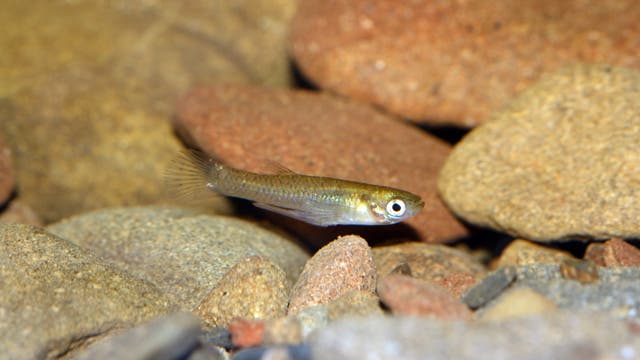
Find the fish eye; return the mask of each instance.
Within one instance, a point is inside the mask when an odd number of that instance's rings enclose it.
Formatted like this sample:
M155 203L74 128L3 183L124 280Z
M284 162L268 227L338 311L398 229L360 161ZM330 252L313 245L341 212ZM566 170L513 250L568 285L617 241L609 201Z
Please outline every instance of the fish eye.
M404 201L399 199L394 199L389 202L388 202L386 206L386 210L388 214L394 217L399 217L405 214L406 210L406 206Z

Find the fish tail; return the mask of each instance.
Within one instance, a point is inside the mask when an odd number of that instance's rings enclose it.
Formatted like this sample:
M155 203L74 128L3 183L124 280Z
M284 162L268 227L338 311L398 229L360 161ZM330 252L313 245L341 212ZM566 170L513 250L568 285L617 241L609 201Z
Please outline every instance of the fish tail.
M166 171L164 176L166 188L171 196L178 200L185 201L192 203L205 201L216 195L212 190L216 189L219 176L223 168L222 164L200 151L194 150L181 151L177 157L173 159Z

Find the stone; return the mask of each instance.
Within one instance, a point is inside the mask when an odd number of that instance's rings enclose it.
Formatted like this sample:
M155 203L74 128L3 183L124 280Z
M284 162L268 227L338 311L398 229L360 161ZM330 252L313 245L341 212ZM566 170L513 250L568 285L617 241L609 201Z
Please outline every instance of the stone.
M254 255L240 261L228 271L196 308L195 312L209 327L226 327L235 318L241 318L251 320L265 320L286 316L290 287L286 273L277 265L266 259Z
M264 346L246 349L234 353L233 360L311 360L311 350L307 344L299 344L301 345L275 346Z
M0 214L0 222L9 223L18 223L31 225L41 227L44 225L40 218L31 207L19 199L13 199L8 205Z
M507 288L516 280L517 274L517 267L513 265L508 265L492 272L486 276L462 295L461 300L471 308L475 309L482 306L495 298Z
M465 236L468 232L464 226L452 216L436 194L436 177L449 151L449 145L417 128L401 122L370 107L356 102L319 93L245 86L217 86L197 88L188 93L178 104L177 129L188 142L219 158L229 165L245 170L264 173L273 173L271 162L276 162L300 174L326 176L400 188L420 195L426 204L420 214L402 224L383 227L337 227L321 228L292 220L280 221L306 239L316 239L315 243L325 244L339 235L357 234L373 242L374 236L381 239L396 238L418 239L427 242L445 242Z
M506 232L514 236L543 242L577 239L607 239L613 237L632 238L640 236L639 208L634 205L640 196L640 187L636 186L640 178L640 152L636 151L640 139L640 71L597 65L577 65L565 68L541 80L492 117L492 120L475 129L456 145L440 173L438 188L443 199L456 214L471 223Z
M593 261L576 259L565 259L560 265L559 270L563 278L578 281L581 283L586 284L592 283L598 281L599 277L598 272L598 268Z
M66 240L56 236L40 228L21 224L0 224L0 304L0 346L3 356L11 359L40 358L56 358L76 350L80 350L93 341L121 329L133 326L146 320L172 311L176 307L153 284L130 274Z
M173 201L165 196L163 177L167 164L182 147L174 135L169 119L173 116L176 98L196 83L208 82L263 83L282 87L292 82L286 40L288 23L295 9L296 0L261 0L243 4L197 0L186 3L161 1L131 3L127 1L89 2L69 2L57 0L35 4L5 3L0 19L5 28L0 34L0 61L3 65L0 71L0 133L14 153L19 194L48 223L72 215L104 207L147 204ZM229 205L221 198L221 203L213 207L217 212L230 212ZM5 184L0 184L0 204L4 199Z
M602 63L639 68L640 29L636 25L640 10L634 0L624 0L613 3L593 2L586 4L580 0L558 2L529 0L514 3L508 0L486 2L464 1L407 1L399 3L393 0L308 0L301 3L291 25L291 46L293 57L305 76L323 89L373 104L395 114L432 125L449 125L472 127L486 121L488 116L542 76L562 66L579 62Z
M557 306L551 301L539 293L528 287L515 287L507 291L486 307L477 314L482 320L498 321L518 317L524 317L541 314L557 310Z
M335 321L347 317L364 317L369 316L382 315L383 312L380 306L380 299L374 294L369 291L355 290L348 292L340 297L328 303L328 321Z
M324 328L328 323L329 321L329 310L327 305L320 305L308 306L301 309L297 314L293 315L301 324L303 338L307 338L313 332L318 329Z
M302 342L302 324L296 317L283 317L265 321L265 325L263 343L267 345L297 344Z
M13 157L11 149L7 147L0 136L0 205L4 204L8 199L14 189L15 181L15 172L13 164Z
M587 248L585 255L585 259L591 260L601 266L640 266L640 249L618 238L614 238L603 243L591 243Z
M472 314L468 307L460 301L444 288L436 284L423 282L405 275L394 274L383 277L379 282L377 291L383 303L388 306L392 313L399 316L433 316L441 319L456 320L470 320Z
M288 24L295 10L296 2L292 0L262 0L246 3L211 2L198 0L187 2L146 2L132 3L128 1L90 2L69 2L56 0L33 4L14 2L6 3L0 18L0 23L7 25L0 36L0 47L7 50L0 53L0 62L7 65L0 70L0 97L30 85L37 76L95 64L106 72L116 69L138 79L160 83L167 100L185 91L192 83L217 81L234 82L261 82L277 85L288 84L291 80L286 40ZM148 93L159 89L149 88ZM87 20L80 23L76 19Z
M153 320L93 344L86 350L73 357L77 360L100 360L119 359L123 360L154 359L163 360L186 359L199 346L200 325L198 318L189 313L177 313Z
M628 323L604 314L585 312L553 312L501 321L453 322L426 317L382 317L346 319L332 324L317 332L310 340L312 358L317 360L340 359L430 359L437 360L460 359L521 359L525 360L544 359L635 359L640 353L640 338ZM531 347L534 338L535 348Z
M299 313L305 307L329 303L350 291L355 290L375 292L376 282L376 274L371 250L366 241L358 236L350 235L338 238L321 249L308 260L291 292L288 313L292 315Z
M303 250L289 239L250 222L222 216L201 215L193 211L176 208L152 207L115 208L95 211L70 218L48 226L48 230L90 250L131 273L152 282L186 311L192 311L233 266L249 256L260 256L271 261L284 270L290 283L294 283L308 256Z
M521 266L517 268L517 280L514 286L527 286L551 301L561 309L572 311L605 312L619 318L637 321L640 317L640 287L638 281L640 277L640 268L632 267L604 267L598 269L598 281L585 283L563 276L558 265L539 264L533 265Z
M232 321L229 325L229 330L231 334L231 340L234 347L239 348L244 348L258 346L263 343L265 327L265 320L250 320L238 318Z
M544 263L545 264L559 264L564 260L574 258L568 252L543 246L521 239L516 239L505 248L495 263L495 267L498 268L508 265L527 265Z
M408 242L399 244L377 247L373 248L374 259L378 277L381 278L391 273L399 267L406 267L405 274L420 280L437 284L444 287L457 297L463 293L479 279L484 276L486 269L469 254L451 247L440 245L423 244L415 242Z

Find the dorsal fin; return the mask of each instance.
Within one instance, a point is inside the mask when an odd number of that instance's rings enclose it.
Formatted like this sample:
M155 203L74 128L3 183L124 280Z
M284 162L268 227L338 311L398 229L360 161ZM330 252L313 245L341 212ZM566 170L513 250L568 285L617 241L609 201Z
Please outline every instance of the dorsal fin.
M280 175L293 175L297 174L297 173L278 162L271 160L267 160L267 164L269 169L274 173Z

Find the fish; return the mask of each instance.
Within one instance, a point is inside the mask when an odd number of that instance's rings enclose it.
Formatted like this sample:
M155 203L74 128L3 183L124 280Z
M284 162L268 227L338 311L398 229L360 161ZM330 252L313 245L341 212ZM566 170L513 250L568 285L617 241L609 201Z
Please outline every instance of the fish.
M385 225L394 224L408 219L419 213L425 205L421 197L410 192L390 187L328 177L305 175L299 174L281 166L277 174L261 174L234 168L198 150L182 151L171 163L165 175L168 185L179 198L202 198L203 191L212 191L217 194L251 201L256 207L321 227L340 225Z

